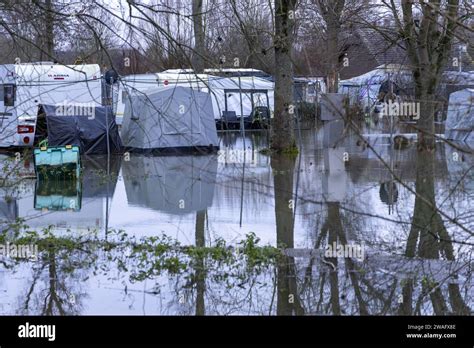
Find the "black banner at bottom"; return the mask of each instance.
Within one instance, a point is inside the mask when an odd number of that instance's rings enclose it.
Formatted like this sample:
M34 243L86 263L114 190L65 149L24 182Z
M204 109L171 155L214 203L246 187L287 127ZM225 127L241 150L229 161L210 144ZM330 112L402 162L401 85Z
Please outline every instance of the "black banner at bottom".
M143 317L99 316L63 317L33 317L7 316L0 318L0 348L7 348L15 346L86 345L129 344L135 346L151 344L183 345L210 344L226 345L230 343L242 345L255 344L285 344L293 346L306 344L347 345L361 344L394 345L442 345L474 347L474 321L472 317L400 317L396 316L384 317L216 317L179 317L175 316Z

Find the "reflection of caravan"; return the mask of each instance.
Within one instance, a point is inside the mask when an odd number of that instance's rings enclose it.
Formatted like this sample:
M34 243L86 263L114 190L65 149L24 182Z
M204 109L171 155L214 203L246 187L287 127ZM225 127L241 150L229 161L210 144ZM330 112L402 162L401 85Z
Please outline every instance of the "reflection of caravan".
M52 105L70 103L85 103L97 105L101 105L101 88L100 69L98 65L58 65L47 62L37 63L0 65L0 147L25 146L32 146L34 141L36 122L37 108L38 104L48 104Z
M131 75L122 77L119 84L116 100L116 115L117 123L121 124L124 112L126 98L134 92L142 92L153 87L167 87L172 88L177 86L190 87L197 90L211 94L214 118L219 121L225 114L232 113L238 118L243 114L244 118L250 117L255 110L261 108L267 108L271 116L274 109L274 83L262 78L245 76L240 79L236 77L228 78L202 74L174 73L156 73L154 74Z

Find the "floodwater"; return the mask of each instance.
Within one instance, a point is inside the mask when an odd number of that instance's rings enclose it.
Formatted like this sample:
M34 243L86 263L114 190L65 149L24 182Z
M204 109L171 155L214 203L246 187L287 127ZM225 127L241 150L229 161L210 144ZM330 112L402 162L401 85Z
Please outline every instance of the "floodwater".
M300 153L296 158L267 155L259 151L268 147L268 133L260 131L220 133L221 151L216 155L149 157L132 154L107 161L106 157L84 158L81 182L39 182L20 173L32 171L32 163L21 163L18 176L2 182L0 189L0 225L4 231L0 245L0 315L65 315L119 314L126 315L418 315L471 314L474 307L472 270L474 217L471 203L474 196L474 156L441 142L434 153L419 153L415 143L396 151L386 136L371 136L368 143L361 142L356 134L348 134L336 148L324 149L322 129L302 129L298 142ZM36 257L24 258L5 255L6 247L27 245L38 246Z

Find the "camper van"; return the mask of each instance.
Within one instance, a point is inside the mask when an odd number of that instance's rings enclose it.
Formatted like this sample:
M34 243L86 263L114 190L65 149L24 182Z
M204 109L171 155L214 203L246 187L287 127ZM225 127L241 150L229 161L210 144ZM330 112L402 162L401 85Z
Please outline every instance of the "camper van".
M66 106L70 104L93 106L101 105L101 96L102 92L101 81L101 73L98 65L60 65L49 62L0 65L0 147L30 147L34 145L38 104L45 104Z

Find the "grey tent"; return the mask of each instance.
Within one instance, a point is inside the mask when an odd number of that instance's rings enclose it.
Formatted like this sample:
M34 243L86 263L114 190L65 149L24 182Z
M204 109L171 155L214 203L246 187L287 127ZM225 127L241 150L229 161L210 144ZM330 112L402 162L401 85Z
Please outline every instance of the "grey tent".
M57 146L74 145L79 146L81 153L89 155L96 154L106 154L109 147L111 153L119 153L122 149L122 145L111 107L93 106L89 106L78 104L70 104L66 105L40 105L38 115L37 130L36 135L38 138L47 137L49 146ZM107 134L109 138L109 142L107 145Z
M453 93L450 95L447 115L445 126L445 137L450 140L469 142L469 143L474 142L474 89L464 89Z
M154 156L132 155L129 161L123 161L122 169L128 203L134 205L145 207L171 214L179 215L206 209L212 205L217 169L217 156L213 155L201 156Z
M198 91L185 87L179 86L175 87L168 87L154 88L144 91L130 91L129 95L124 98L125 106L121 135L124 146L128 150L140 152L173 152L181 150L215 151L218 147L218 140L210 94Z

